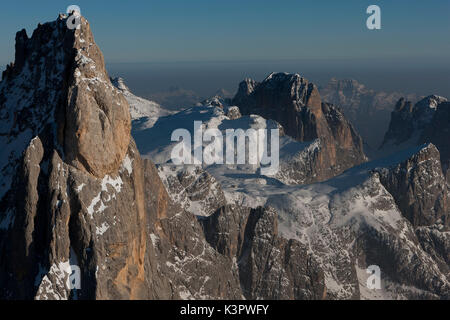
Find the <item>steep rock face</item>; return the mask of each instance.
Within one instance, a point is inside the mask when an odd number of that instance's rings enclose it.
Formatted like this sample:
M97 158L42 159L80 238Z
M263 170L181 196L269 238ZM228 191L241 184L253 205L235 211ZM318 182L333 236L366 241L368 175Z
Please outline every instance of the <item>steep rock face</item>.
M43 153L40 138L36 138L31 143L25 154L21 173L12 189L16 193L7 209L15 218L6 231L2 245L2 257L11 256L11 259L2 259L2 296L7 298L64 299L70 298L91 299L110 299L143 298L148 296L148 286L144 262L147 253L146 234L146 216L141 162L136 148L132 142L127 153L118 171L114 175L97 178L65 163L55 150L48 162L40 157ZM66 284L75 264L81 271L81 290L77 290L76 297Z
M414 127L412 122L412 118L413 106L411 102L403 98L401 98L396 104L394 110L391 115L391 121L389 126L388 131L385 135L385 142L394 139L397 144L405 141L409 139L413 133Z
M200 167L196 166L190 166L186 168L171 166L159 166L158 169L159 174L167 190L169 191L171 199L192 214L209 216L219 208L226 204L225 196L219 183L207 172Z
M278 74L270 74L262 83L258 83L251 79L247 79L240 84L238 92L233 101L240 109L243 114L257 114L262 116L267 119L272 119L278 121L285 129L287 134L300 141L310 141L322 136L328 136L329 132L321 108L321 100L317 89L314 85L298 75Z
M293 240L286 240L278 236L278 229L277 214L275 210L269 207L252 209L229 205L219 209L216 213L202 220L207 241L221 253L237 262L243 294L248 299L324 299L326 295L323 272L318 263L300 242Z
M64 146L65 157L67 162L98 177L102 177L112 172L116 172L127 151L130 138L131 121L129 107L124 97L117 90L113 90L113 87L106 72L101 51L94 43L92 34L88 24L85 28L81 28L79 37L75 37L74 47L78 49L72 71L75 77L69 84L67 95L67 106L65 112L65 126L60 125L59 131L58 142ZM60 119L56 118L59 123Z
M2 144L10 146L12 150L5 150L5 160L7 153L21 152L29 138L35 136L47 126L58 122L56 139L65 155L65 160L78 168L99 177L117 170L128 149L131 125L129 113L125 99L117 91L113 90L105 69L102 54L95 44L87 22L83 22L83 27L77 31L78 36L64 26L65 20L61 19L54 23L49 23L39 26L29 40L24 30L16 35L16 61L11 69L5 73L1 86L0 103L1 107L1 118L5 125L2 131ZM12 171L8 164L2 163L0 170L6 175ZM14 159L18 158L21 154L14 154Z
M172 285L177 287L183 298L231 297L254 299L322 299L326 297L323 274L320 267L304 246L294 240L288 241L278 236L277 213L271 208L261 208L253 209L237 205L227 205L223 191L215 179L200 167L180 168L169 166L160 166L157 170L173 201L197 216L198 222L194 222L179 214L167 217L162 217L152 237L160 258L156 261L167 261L168 270L164 271L164 264L158 264L159 273L167 272L167 278L172 279ZM217 291L214 296L197 283L205 283L213 289L225 282L229 282L227 293ZM200 241L200 248L207 247L200 256L189 252L198 247ZM199 232L198 223L203 227L203 232ZM198 263L204 263L200 272ZM163 242L168 237L170 245ZM204 268L208 264L215 269ZM192 195L196 195L196 200L192 201ZM161 234L161 229L168 231ZM220 283L214 284L210 279ZM179 256L184 257L181 262Z
M380 170L380 180L386 188L394 197L399 208L407 219L415 226L428 226L436 224L440 224L448 228L449 224L450 211L448 195L448 189L445 177L441 169L440 156L439 152L434 145L429 144L411 158L391 168Z
M447 231L443 231L433 226L431 227L420 227L416 229L416 234L424 250L433 257L434 261L438 263L441 270L443 274L450 275L450 233Z
M448 128L450 112L448 110L449 104L446 98L434 95L431 95L419 101L413 106L411 102L403 98L398 101L395 108L391 116L391 121L388 130L385 135L383 143L379 150L381 155L388 155L411 147L418 146L425 143L432 143L438 148L441 153L441 158L444 166L449 160L448 144L444 142L449 139L449 130Z
M126 100L110 83L104 65L102 54L94 42L88 22L83 18L79 30L69 30L66 26L66 16L61 15L56 21L40 25L29 40L25 32L18 32L16 61L5 75L0 87L2 126L6 132L2 136L2 172L9 184L5 182L1 202L1 252L0 277L2 298L51 299L79 298L84 299L132 298L147 297L149 288L144 261L147 254L146 223L147 217L145 204L142 166L139 154L130 135L130 117ZM67 284L69 277L79 267L82 290L73 291Z
M361 138L339 110L333 106L322 102L319 92L316 86L297 74L272 73L260 84L249 78L240 84L238 92L232 102L240 108L242 114L257 114L267 119L273 119L282 125L286 134L301 142L312 141L319 138L322 146L317 157L318 162L314 163L316 175L313 181L320 181L331 177L345 170L366 160L363 150Z
M418 141L424 143L430 142L434 144L439 150L443 167L448 173L448 169L450 166L450 147L449 143L450 137L450 102L441 102L437 107L432 119L430 123L424 131Z
M205 239L201 224L196 216L183 210L179 204L172 201L164 185L158 177L158 169L148 160L144 160L144 167L147 197L146 199L149 217L148 222L148 235L149 245L152 249L147 261L151 284L148 290L150 299L242 299L242 294L239 279L239 273L237 267L232 260L222 255L211 247Z

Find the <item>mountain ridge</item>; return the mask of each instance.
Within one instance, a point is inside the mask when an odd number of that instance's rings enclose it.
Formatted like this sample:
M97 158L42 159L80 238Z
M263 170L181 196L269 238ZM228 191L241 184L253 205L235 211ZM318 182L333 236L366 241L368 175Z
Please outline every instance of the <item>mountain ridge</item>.
M316 299L448 299L450 295L448 260L448 208L449 186L440 164L440 153L433 144L420 145L375 162L362 162L362 150L354 165L335 171L330 178L315 179L313 170L306 169L315 162L322 133L330 140L350 142L358 153L361 141L338 109L321 101L316 87L294 76L294 86L282 76L271 75L265 83L280 88L267 98L288 93L282 105L288 114L298 109L309 117L301 119L303 131L282 117L273 120L248 112L257 106L248 103L242 110L235 106L203 105L160 117L142 130L139 120L149 116L132 119L123 83L115 87L108 76L100 49L96 46L88 21L82 17L79 30L66 29L67 15L60 15L56 21L38 26L31 39L19 31L17 38L17 62L11 66L0 84L0 166L4 179L0 195L0 299L65 299ZM240 165L235 166L175 167L168 161L169 141L171 129L183 127L192 120L200 120L212 128L283 128L289 133L280 137L281 156L292 170L287 176L264 176L256 166ZM382 269L382 290L372 293L365 285L365 269L374 263ZM77 290L67 285L71 275L79 268L81 287ZM258 84L246 80L242 99L246 102ZM296 175L305 172L312 175L307 179ZM266 99L267 113L274 112ZM417 204L409 202L417 197L423 200Z

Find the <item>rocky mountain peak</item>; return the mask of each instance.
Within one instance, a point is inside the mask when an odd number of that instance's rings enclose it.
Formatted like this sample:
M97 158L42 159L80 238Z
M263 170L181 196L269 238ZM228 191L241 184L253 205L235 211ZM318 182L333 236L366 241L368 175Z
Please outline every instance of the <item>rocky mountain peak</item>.
M427 143L420 147L419 151L406 160L390 168L386 169L380 170L380 181L394 197L400 210L407 219L415 226L428 226L436 224L441 226L445 229L449 228L450 223L449 191L446 182L446 178L442 170L439 150L431 143Z
M439 104L447 101L446 98L434 95L429 96L424 98L416 103L412 111L412 119L415 130L419 130L420 131L424 129L431 121L436 110Z
M112 85L107 74L102 53L95 43L88 21L82 17L80 27L74 30L67 28L67 15L60 15L57 20L39 25L29 39L23 30L16 37L16 61L8 68L0 85L0 144L2 148L0 168L3 178L0 191L0 296L6 298L67 299L74 294L65 284L72 265L78 265L81 270L84 289L79 298L106 297L131 297L142 296L145 249L145 202L143 198L143 177L141 160L130 134L131 126L129 107L121 92ZM111 250L117 250L115 254L119 260L112 264L113 271L98 270ZM106 289L106 284L97 274L109 272L108 278L115 279L114 289ZM128 253L113 248L113 242L126 241ZM128 267L141 275L138 280L129 278ZM132 226L128 219L134 220Z
M74 81L69 82L68 95L68 109L66 113L66 123L64 129L64 148L67 159L70 163L98 177L117 171L127 151L130 141L131 121L128 103L121 93L111 84L110 79L106 71L102 53L95 43L88 22L82 18L80 29L75 31L75 43L76 53L73 71ZM72 106L83 106L78 109ZM98 141L104 142L100 145Z
M422 143L431 142L436 145L439 150L441 158L442 165L445 170L449 169L450 163L450 147L448 142L450 138L450 102L446 101L447 102L441 102L437 107L431 120L429 124L422 132L419 142Z
M49 125L56 133L55 142L63 152L65 160L76 167L99 177L117 171L125 155L130 139L131 121L126 100L112 85L107 74L102 53L95 43L88 21L82 17L80 28L71 30L66 27L67 16L62 15L55 21L39 25L30 39L23 30L16 35L16 61L5 71L4 80L0 87L0 95L2 120L11 124L2 128L7 136L23 134L27 129L32 131L31 135L36 136ZM99 137L105 143L99 144Z
M260 83L253 80L247 79L240 83L238 92L231 103L238 106L243 115L257 114L267 119L274 120L281 124L285 133L301 143L320 139L322 147L317 158L317 164L313 165L316 178L320 180L330 177L350 167L365 161L362 144L362 140L354 128L346 119L340 110L332 105L322 102L317 86L298 74L278 73L272 73Z
M287 134L300 141L305 141L312 140L326 134L327 129L325 123L320 121L304 121L297 125L295 113L305 112L314 118L323 120L323 114L321 108L321 100L317 87L306 79L297 74L277 73L272 73L260 83L250 79L246 79L239 85L239 89L232 103L240 107L242 114L258 114L268 119L272 119L281 123L285 128Z
M439 148L441 143L432 140L430 134L435 134L437 128L433 123L436 121L441 121L446 118L444 109L447 99L436 95L430 95L420 100L414 105L405 98L401 98L397 103L394 110L391 115L391 121L388 130L385 135L381 150L394 151L397 149L405 148L429 142L435 143ZM439 109L439 114L444 115L443 119L438 120L436 117ZM439 125L442 131L442 133L445 137L446 128Z

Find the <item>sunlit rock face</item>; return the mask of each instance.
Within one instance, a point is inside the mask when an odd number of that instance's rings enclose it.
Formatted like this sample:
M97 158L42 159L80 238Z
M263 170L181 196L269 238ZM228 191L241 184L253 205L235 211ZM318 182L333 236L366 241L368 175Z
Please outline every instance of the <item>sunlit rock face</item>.
M131 124L128 104L120 92L111 85L104 64L103 57L93 38L88 22L82 17L80 28L71 31L66 25L67 17L62 15L56 21L39 25L30 39L23 30L16 36L16 62L4 73L0 88L2 135L1 171L4 177L1 198L1 255L9 259L1 259L2 298L62 299L73 298L131 298L149 296L145 264L147 250L146 225L147 217L144 196L144 180L140 156L130 134ZM81 290L75 293L67 285L68 277L75 268L80 268Z

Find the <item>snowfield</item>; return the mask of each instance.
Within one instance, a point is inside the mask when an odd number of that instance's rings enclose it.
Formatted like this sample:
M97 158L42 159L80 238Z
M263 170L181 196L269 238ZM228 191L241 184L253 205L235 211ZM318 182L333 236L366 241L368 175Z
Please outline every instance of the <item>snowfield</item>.
M434 260L418 245L414 229L408 220L403 217L393 197L380 182L378 170L389 168L409 159L415 154L429 146L414 147L386 158L355 167L328 181L306 185L300 185L290 179L289 171L282 165L291 163L292 159L306 163L316 148L320 148L320 140L307 143L301 143L283 135L280 139L280 172L275 176L265 176L260 174L257 166L247 165L213 165L202 168L219 183L227 203L250 207L269 206L277 210L279 223L277 232L286 239L295 239L306 245L311 253L320 261L323 268L329 297L341 299L356 297L364 299L380 299L384 298L405 299L416 293L430 298L435 296L416 286L419 282L422 288L440 287L445 292L449 287L448 275L443 274ZM227 107L207 106L197 106L172 115L159 118L153 126L134 128L133 133L141 153L158 164L160 175L167 189L173 191L167 177L183 170L170 164L170 153L175 143L170 141L171 133L178 128L188 129L192 133L194 120L202 121L205 128L217 128L223 131L228 128L277 128L277 123L255 115L245 116L232 120L227 115ZM389 269L407 274L405 270L416 270L415 283L407 286L391 279L396 273L383 273L383 289L376 291L367 289L364 281L367 277L364 269L370 264L380 265L382 271ZM189 197L182 192L170 192L175 201L183 198L189 211L199 216L206 216L212 213L210 204L204 206L201 202L189 203ZM390 252L395 258L387 261L383 257L384 252ZM372 244L376 242L376 253L369 253ZM197 168L199 176L203 170ZM218 186L214 183L214 194ZM195 169L189 169L192 175ZM209 198L219 197L215 194Z

